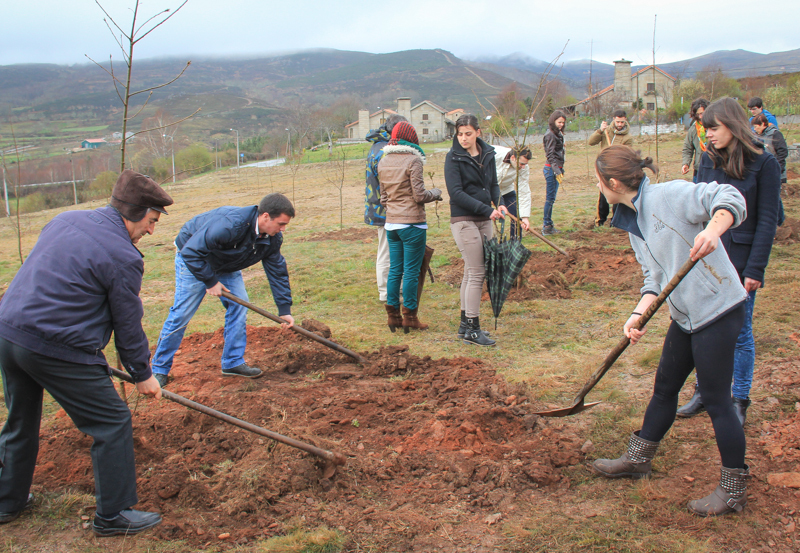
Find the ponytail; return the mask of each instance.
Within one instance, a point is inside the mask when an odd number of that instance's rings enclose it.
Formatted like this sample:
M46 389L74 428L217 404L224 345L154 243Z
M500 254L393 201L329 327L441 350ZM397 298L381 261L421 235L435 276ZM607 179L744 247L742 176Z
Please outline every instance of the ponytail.
M658 167L650 156L642 158L641 153L628 146L614 145L603 150L596 160L595 167L600 178L607 187L612 177L630 191L638 191L639 187L645 176L644 168L649 169L654 175L658 173Z

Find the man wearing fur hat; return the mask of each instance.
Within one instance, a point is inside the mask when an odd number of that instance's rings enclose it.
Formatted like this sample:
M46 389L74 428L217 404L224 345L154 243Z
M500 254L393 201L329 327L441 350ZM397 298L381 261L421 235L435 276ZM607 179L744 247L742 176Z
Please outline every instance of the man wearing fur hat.
M92 456L97 504L93 527L95 535L135 534L162 522L158 514L130 509L137 501L135 464L130 410L114 389L103 352L113 332L117 353L140 393L160 399L162 390L151 372L149 345L141 324L143 309L139 295L144 269L143 256L135 245L144 235L153 233L156 223L174 201L157 183L145 176L126 169L115 184L109 206L95 210L71 211L59 214L44 227L37 242L0 302L0 369L2 373L8 417L0 438L0 523L12 522L34 501L29 493L37 458L44 389L59 403L80 431L93 437Z

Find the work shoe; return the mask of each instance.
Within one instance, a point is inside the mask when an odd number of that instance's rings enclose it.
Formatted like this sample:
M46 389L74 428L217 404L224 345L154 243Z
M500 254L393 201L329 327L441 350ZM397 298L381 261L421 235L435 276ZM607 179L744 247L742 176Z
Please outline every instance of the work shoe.
M167 374L155 373L153 373L154 378L155 377L161 388L164 388L167 384L169 379Z
M600 474L609 478L629 477L635 479L647 478L651 473L651 463L660 442L653 442L640 438L637 431L631 434L627 452L619 458L614 460L604 459L595 460L592 465L593 469Z
M409 309L403 305L402 310L402 326L405 334L407 334L411 328L425 331L430 325L420 322L417 315L418 311L418 307L413 309Z
M98 536L103 537L118 535L134 535L160 524L163 518L157 513L148 512L129 509L125 509L112 519L105 519L96 514L95 515L92 527L94 534Z
M689 402L685 405L677 410L676 416L680 418L690 418L706 410L705 409L699 390L699 386L695 382L695 391Z
M387 324L391 332L394 333L396 329L402 327L403 324L403 320L398 307L390 305L387 303L385 307L387 314Z
M742 426L743 427L746 421L746 413L748 408L750 404L750 399L741 399L734 396L732 399L735 412L738 419Z
M466 316L464 309L461 312L461 319L459 327L457 333L457 338L464 339L467 328ZM483 330L481 330L485 336L490 337L490 333Z
M700 516L717 516L735 512L741 512L747 503L746 486L746 481L749 476L749 468L746 464L743 469L733 469L722 467L719 485L711 494L701 499L689 501L687 506L690 511Z
M463 339L464 343L482 346L494 346L497 342L489 338L480 328L479 317L473 318L466 318L466 330Z
M27 500L23 508L17 511L9 512L0 512L0 524L3 524L11 522L17 519L22 513L24 511L30 508L33 504L34 496L29 492Z
M240 376L248 378L255 378L260 377L263 373L263 371L259 369L254 367L250 367L247 363L243 363L237 366L227 369L223 369L222 372L223 376Z
M542 229L542 235L552 235L560 233L561 232L552 225L544 225Z

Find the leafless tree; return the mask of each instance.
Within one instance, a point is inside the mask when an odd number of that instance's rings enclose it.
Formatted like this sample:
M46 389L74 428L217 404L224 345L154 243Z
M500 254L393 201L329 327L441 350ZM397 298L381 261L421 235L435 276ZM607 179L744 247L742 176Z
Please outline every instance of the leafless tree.
M346 161L346 153L343 147L340 145L332 156L331 161L327 163L325 177L327 181L339 190L340 208L340 229L343 229L343 188L345 183L347 166Z
M130 25L130 31L124 30L109 14L99 1L95 1L105 15L104 21L111 32L121 51L126 68L126 74L123 81L116 73L113 66L113 59L110 55L108 68L87 56L87 57L110 76L116 92L123 106L123 116L120 171L125 169L126 148L129 139L127 132L129 121L137 117L148 104L155 90L165 87L179 79L190 65L190 60L175 77L165 83L137 90L131 90L131 79L135 46L157 28L161 26L179 11L189 0L184 0L175 10L165 9L147 19L142 23L136 23L139 15L140 0L135 0ZM131 99L136 95L147 93L147 97L137 111L131 115ZM180 120L150 129L144 129L132 134L131 137L143 133L168 127L190 118L200 111L199 107L194 113Z

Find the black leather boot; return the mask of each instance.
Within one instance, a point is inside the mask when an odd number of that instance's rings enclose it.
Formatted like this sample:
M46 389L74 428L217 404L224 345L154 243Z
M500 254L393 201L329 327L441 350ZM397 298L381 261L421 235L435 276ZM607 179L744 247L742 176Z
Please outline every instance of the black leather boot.
M676 416L680 418L690 418L706 410L702 402L698 384L696 382L695 386L695 390L694 394L688 403L676 411Z
M458 339L463 339L465 335L467 328L467 320L466 315L464 309L461 312L461 320L457 334ZM492 335L486 331L481 329L481 331L485 336L489 337Z
M732 399L736 415L740 422L743 428L746 421L746 413L751 401L748 397L748 399L742 399L734 397Z
M479 318L466 318L467 328L463 340L465 343L483 346L494 346L497 342L489 338L486 334L481 331L480 327Z

